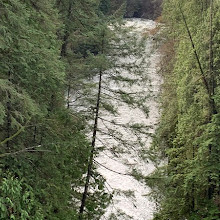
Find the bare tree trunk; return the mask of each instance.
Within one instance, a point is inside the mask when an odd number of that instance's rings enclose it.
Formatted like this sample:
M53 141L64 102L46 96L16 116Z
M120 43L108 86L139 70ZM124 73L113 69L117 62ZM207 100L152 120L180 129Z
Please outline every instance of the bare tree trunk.
M94 123L92 140L90 156L89 155L88 167L87 172L86 181L80 207L79 214L79 220L82 220L83 218L83 214L86 203L86 200L88 193L89 184L92 173L92 168L94 160L95 144L96 140L96 136L98 128L98 124L100 105L101 98L102 82L102 77L103 71L102 67L100 67L99 76L99 82L97 98L96 107L95 119ZM103 30L102 41L101 50L101 54L104 54L104 43L105 33Z
M71 108L70 107L70 93L71 87L69 83L67 91L67 109Z
M188 35L190 39L191 45L195 56L200 70L204 84L206 89L209 94L210 92L209 87L206 77L205 79L205 75L200 61L199 58L197 51L195 47L194 41L193 40L192 35L190 31L185 17L181 7L180 6L179 4L179 8L184 22L186 30L187 30Z
M82 214L83 214L85 205L88 192L89 183L92 172L93 161L94 157L95 146L96 136L98 125L99 112L100 102L101 95L102 75L102 70L100 70L99 77L99 85L97 98L96 109L95 120L93 130L92 142L91 149L92 147L90 154L88 165L88 167L86 181L85 185L84 190L83 196L81 202L79 218L80 220L83 219Z

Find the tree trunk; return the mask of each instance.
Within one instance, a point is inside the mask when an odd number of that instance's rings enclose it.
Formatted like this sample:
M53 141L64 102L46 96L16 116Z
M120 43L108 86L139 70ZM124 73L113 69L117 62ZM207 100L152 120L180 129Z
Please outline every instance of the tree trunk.
M67 91L67 109L71 108L70 107L70 93L71 87L69 83Z
M189 36L192 48L193 49L196 60L199 67L203 82L206 89L209 97L209 101L211 110L212 113L213 111L217 113L215 102L211 94L211 90L209 84L207 80L203 69L201 63L196 49L195 46L192 36L192 35L189 28L185 17L181 7L180 4L178 4L180 12L182 16L186 30L187 30L188 36Z
M93 161L94 157L95 146L96 136L98 125L99 112L100 102L101 93L102 75L102 70L100 70L99 77L99 85L97 98L96 111L95 120L93 129L93 133L92 142L90 156L88 164L88 167L86 181L84 189L83 197L82 197L80 210L79 219L79 220L83 219L82 215L83 215L85 205L88 192L89 183L92 172Z
M90 158L89 156L88 167L87 172L86 181L82 198L81 203L79 214L79 220L82 220L83 218L83 214L86 203L86 199L88 194L88 189L90 180L92 173L92 169L94 157L95 147L96 137L98 126L99 113L101 96L102 84L102 76L103 72L102 67L100 67L99 76L99 82L97 98L96 107L96 111L94 124L93 131L92 142L91 147ZM104 54L104 42L105 34L104 31L102 37L101 54Z

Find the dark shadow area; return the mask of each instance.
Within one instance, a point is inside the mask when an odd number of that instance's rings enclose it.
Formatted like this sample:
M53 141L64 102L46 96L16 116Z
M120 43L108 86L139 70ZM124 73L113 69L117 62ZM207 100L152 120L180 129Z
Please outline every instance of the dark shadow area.
M127 5L125 17L133 17L138 18L155 19L159 16L161 15L161 10L162 12L161 6L162 4L162 0L127 0Z
M134 12L132 17L136 18L140 18L141 16L139 12L136 11Z

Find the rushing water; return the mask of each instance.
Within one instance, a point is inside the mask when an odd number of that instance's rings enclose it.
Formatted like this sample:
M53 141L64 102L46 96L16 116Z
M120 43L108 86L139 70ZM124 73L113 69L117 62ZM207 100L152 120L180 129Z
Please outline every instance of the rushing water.
M141 123L147 126L151 126L148 132L153 133L157 124L159 114L157 100L161 79L157 74L157 64L159 60L159 52L156 50L152 50L153 46L153 36L146 40L146 48L143 56L145 56L150 65L144 70L143 74L146 74L149 78L151 83L129 86L131 87L123 88L124 91L135 92L139 92L145 95L151 94L147 102L149 109L149 117L147 118L141 110L137 108L133 109L126 104L115 100L114 103L118 108L118 115L114 116L110 114L101 113L101 117L105 120L99 120L99 129L104 130L109 126L113 129L117 129L117 132L122 133L122 137L130 142L130 148L126 147L120 146L121 152L117 152L117 149L113 149L112 145L116 144L114 138L103 135L98 136L97 144L101 146L103 145L107 146L99 155L96 160L100 166L98 166L98 172L106 178L106 187L110 192L114 192L113 199L105 214L101 219L109 219L114 213L115 219L119 220L123 219L146 220L152 219L155 208L155 204L149 197L150 190L144 183L137 180L131 175L127 175L134 169L139 171L144 175L150 174L154 169L153 163L148 160L141 157L140 152L144 148L137 145L132 146L133 140L138 139L129 130L124 127L116 126L110 124L110 120L118 124L135 123ZM133 19L126 21L126 26L134 26L134 32L141 35L155 28L157 24L153 21L149 20ZM145 143L144 149L150 148L151 138L142 137ZM113 81L109 83L109 88L115 90L120 89L120 84L116 85ZM130 76L132 78L132 72Z

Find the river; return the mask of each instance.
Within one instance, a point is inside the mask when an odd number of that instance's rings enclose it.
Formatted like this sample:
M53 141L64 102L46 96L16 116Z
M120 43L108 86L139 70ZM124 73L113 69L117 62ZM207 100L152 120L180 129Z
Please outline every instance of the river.
M159 61L160 55L156 48L154 51L154 38L150 32L156 28L157 23L151 20L133 19L126 20L126 25L134 27L133 31L138 35L149 34L149 36L146 40L145 48L143 56L148 64L143 73L148 77L147 81L137 85L135 84L128 87L119 88L123 85L108 82L108 88L115 91L119 89L128 92L138 92L143 95L148 96L146 103L149 108L149 113L148 117L138 108L131 108L126 104L116 100L114 102L118 109L118 114L115 116L101 112L101 116L102 120L99 120L99 130L108 132L107 128L111 128L111 130L116 130L118 134L122 134L122 138L127 140L131 143L127 146L116 144L115 138L112 138L107 135L100 134L97 138L97 146L105 146L104 150L95 159L99 165L98 172L106 178L106 187L108 191L113 192L113 197L112 201L101 220L110 219L116 219L120 220L124 219L145 220L151 220L156 207L155 203L150 198L149 193L152 191L143 182L139 181L131 175L128 175L134 170L135 170L146 176L150 174L155 169L153 163L146 157L144 149L148 149L151 143L151 139L150 135L141 136L141 141L145 143L144 146L134 145L135 141L137 141L137 136L131 132L125 127L117 125L112 125L112 120L116 124L124 125L128 123L131 124L140 123L149 128L148 133L153 134L157 125L159 116L158 99L159 91L161 83L161 79L157 72L157 65ZM131 78L136 78L135 73L129 73ZM121 74L124 75L129 74L125 72ZM127 60L122 60L123 62Z

